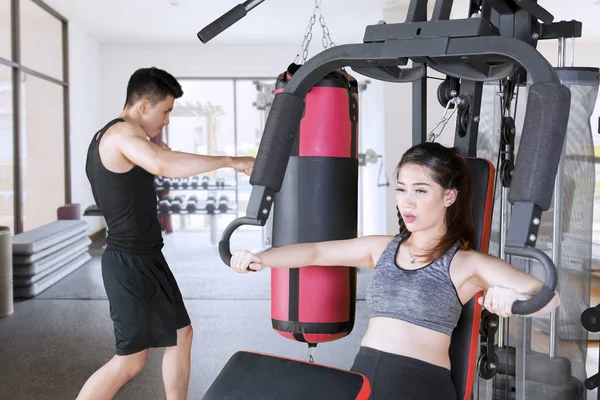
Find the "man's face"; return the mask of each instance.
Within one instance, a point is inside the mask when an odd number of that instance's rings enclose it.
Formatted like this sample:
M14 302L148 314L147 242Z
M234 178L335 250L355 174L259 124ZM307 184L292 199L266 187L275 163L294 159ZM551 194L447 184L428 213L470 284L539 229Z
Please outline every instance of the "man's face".
M173 109L175 100L172 95L168 95L165 99L153 105L149 101L145 100L146 104L143 108L141 121L142 127L150 138L154 138L160 134L165 126L169 124L170 120L170 113Z

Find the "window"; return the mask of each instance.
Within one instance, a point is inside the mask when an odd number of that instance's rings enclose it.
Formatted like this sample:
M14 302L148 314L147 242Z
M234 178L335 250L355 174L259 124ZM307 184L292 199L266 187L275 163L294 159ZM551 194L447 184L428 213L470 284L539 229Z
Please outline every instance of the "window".
M11 28L11 0L0 0L0 57L10 60L12 59L12 48L11 43L12 39Z
M233 81L225 79L205 79L197 80L185 79L180 81L184 91L182 98L176 100L170 123L168 127L167 142L173 150L217 156L228 155L235 156L235 118ZM183 205L187 207L189 200L195 197L198 211L172 217L173 229L206 229L216 222L219 230L223 229L237 216L237 208L235 199L236 191L236 173L231 169L220 169L192 178L208 184L208 191L201 187L194 189L176 190L170 196L180 196ZM214 215L206 214L213 204L219 210L219 203L228 204Z
M250 155L256 157L273 94L274 80L233 79L180 79L184 92L182 98L176 100L170 123L165 132L166 140L171 149L201 154L239 156ZM201 184L205 180L208 185L208 190L201 187L171 189L168 193L159 191L159 199L175 200L178 196L184 209L180 212L171 211L172 229L177 230L189 229L200 230L211 230L213 245L224 229L235 219L245 214L252 187L249 183L249 177L227 168L194 177ZM221 203L223 209L212 215L206 213L212 201L218 210ZM196 200L196 212L189 212L187 208L191 199ZM245 226L239 230L259 230L263 228ZM253 239L261 238L254 234Z
M6 226L13 230L14 222L14 196L13 173L14 164L13 161L13 112L12 69L4 65L0 65L0 169L0 226Z
M21 37L20 52L20 63L24 66L59 80L63 79L63 42L62 22L36 4L31 0L20 0L20 33Z
M66 100L68 81L65 59L68 52L67 20L40 0L0 0L0 205L0 225L7 225L15 235L55 220L57 208L70 201L69 163L69 150L66 145L68 138L69 109Z
M23 106L21 116L21 135L22 139L21 150L23 191L22 195L24 230L29 230L56 220L56 209L64 204L65 183L64 152L63 87L52 82L44 80L34 76L24 74L21 92L21 102Z

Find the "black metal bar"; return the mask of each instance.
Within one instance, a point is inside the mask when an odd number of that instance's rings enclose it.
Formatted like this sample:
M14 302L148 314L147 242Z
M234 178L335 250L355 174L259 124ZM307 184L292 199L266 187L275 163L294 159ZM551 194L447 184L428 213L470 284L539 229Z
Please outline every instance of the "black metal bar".
M411 0L407 14L406 22L410 22L427 21L427 6L428 0Z
M425 57L431 59L443 60L450 57L459 58L467 56L489 56L493 55L502 56L523 66L528 72L533 83L542 82L559 82L556 72L546 59L537 51L532 46L515 39L503 37L468 37L462 38L422 39L418 40L393 40L382 43L371 43L340 45L327 49L308 60L294 75L285 87L284 92L293 93L303 98L308 92L324 75L338 68L350 66L384 66L397 65L405 58ZM468 77L467 79L481 81L490 79L475 79ZM463 79L460 73L452 76Z
M20 65L19 67L21 71L29 75L31 75L37 77L41 79L46 80L61 86L68 87L68 83L65 81L58 79L52 77L43 73L37 71L33 69Z
M49 13L51 15L56 18L60 21L64 23L68 22L67 19L55 10L49 6L44 2L40 0L31 0L33 3L37 5L45 11Z
M238 151L238 112L237 107L238 109L237 96L237 79L233 79L233 102L234 106L233 111L233 115L234 131L233 129L234 137L234 152L235 156L239 156ZM239 191L235 189L235 204L239 204ZM239 186L239 174L235 172L235 183L237 189ZM236 207L236 218L239 218L239 214L240 212L239 207Z
M541 6L533 0L514 0L519 7L528 12L532 16L546 24L552 23L554 19L554 16Z
M553 39L566 38L578 38L582 37L582 22L573 20L574 21L562 21L554 23L547 25L539 25L539 40Z
M18 67L13 67L12 74L13 96L13 164L14 218L14 234L18 234L23 232L23 196L21 150L21 107L20 80L21 74ZM14 62L18 65L20 61L20 4L19 0L12 0L11 14L12 24L12 57Z
M516 6L511 0L510 2L506 0L488 0L484 3L487 3L494 10L499 14L513 14L516 10Z
M499 30L485 19L479 18L469 18L465 19L446 20L406 23L376 24L367 26L363 38L363 43L378 42L382 42L386 40L390 40L440 38L453 37L451 38L466 37L499 36Z
M65 190L65 204L70 204L72 200L71 164L71 156L70 123L70 100L68 82L69 84L69 50L68 39L69 35L68 24L66 21L62 21L62 42L63 82L67 83L63 87L63 101L64 147L64 168Z
M482 99L483 82L477 82L465 80L461 81L460 95L467 95L470 99L469 107L464 111L465 115L462 117L462 110L457 111L457 116L455 136L455 140L454 145L459 148L462 154L471 157L477 157L477 144L479 127L481 103ZM466 118L467 123L463 124L459 118Z
M474 14L478 13L479 12L482 5L482 0L470 0L468 8L468 17L470 17Z
M445 20L449 20L451 12L453 5L453 0L436 0L432 17L432 21Z
M413 82L412 87L412 144L414 145L426 142L427 138L427 76L425 76L420 79Z

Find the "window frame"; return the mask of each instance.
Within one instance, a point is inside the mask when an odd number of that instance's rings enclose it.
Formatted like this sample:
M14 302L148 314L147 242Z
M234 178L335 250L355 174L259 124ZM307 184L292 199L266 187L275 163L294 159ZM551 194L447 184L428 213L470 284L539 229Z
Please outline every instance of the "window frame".
M44 11L61 22L62 30L62 81L34 69L21 65L20 5L21 0L10 0L11 47L12 59L0 58L0 64L12 68L12 81L13 137L13 196L14 218L13 234L23 233L23 167L21 157L22 144L21 139L22 135L21 120L22 111L20 78L22 73L35 76L63 87L64 165L64 204L70 204L71 198L70 125L69 73L68 20L41 0L28 0L38 6Z

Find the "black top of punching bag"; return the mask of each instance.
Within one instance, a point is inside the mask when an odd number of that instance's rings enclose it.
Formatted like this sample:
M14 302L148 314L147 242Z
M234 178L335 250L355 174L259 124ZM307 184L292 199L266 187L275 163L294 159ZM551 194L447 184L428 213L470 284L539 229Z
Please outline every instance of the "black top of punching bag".
M330 72L318 81L313 87L319 86L320 87L329 87L348 88L349 84L352 93L358 93L358 82L349 74L338 69ZM285 88L286 85L293 75L302 65L293 63L288 66L287 70L278 76L276 82L276 90Z

